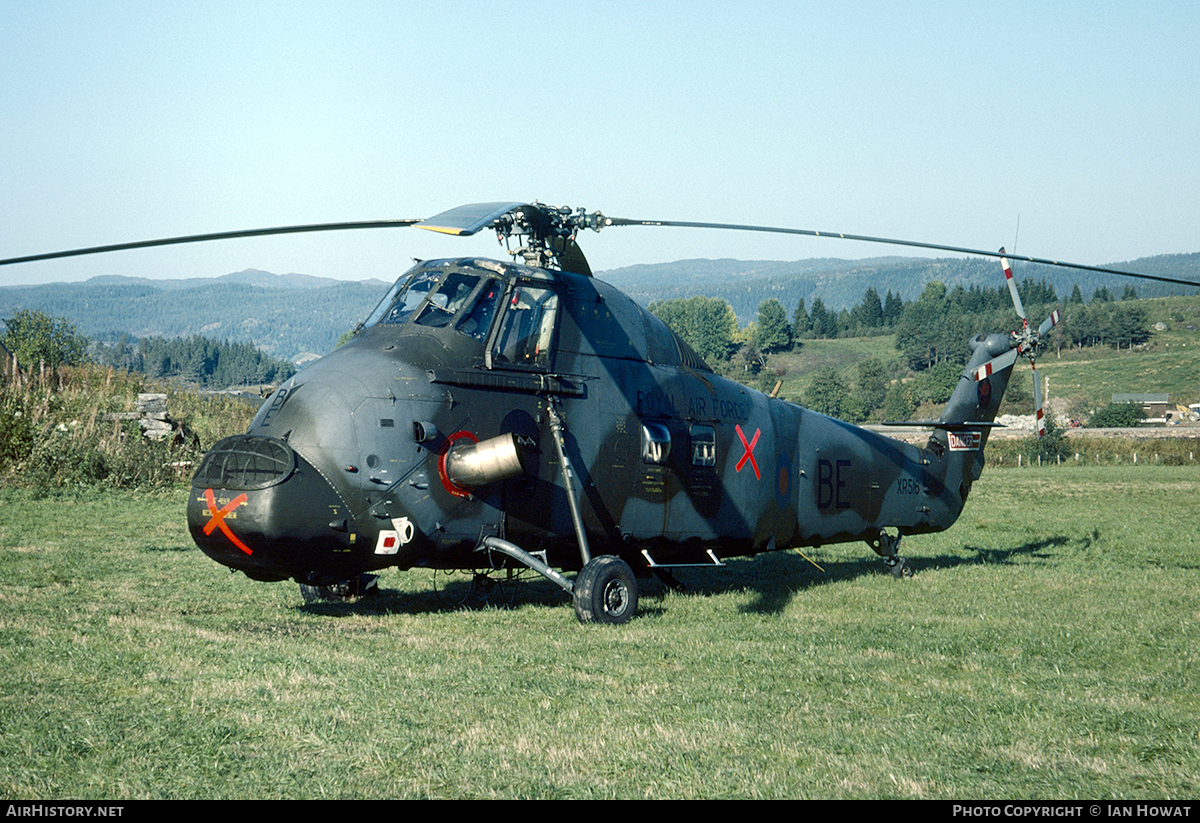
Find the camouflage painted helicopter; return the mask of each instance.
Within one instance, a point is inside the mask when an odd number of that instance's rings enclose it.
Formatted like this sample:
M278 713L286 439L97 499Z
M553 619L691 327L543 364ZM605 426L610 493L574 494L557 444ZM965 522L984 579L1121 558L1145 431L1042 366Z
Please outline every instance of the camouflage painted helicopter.
M624 623L638 608L638 575L692 565L722 566L724 559L787 548L865 540L896 577L912 573L898 549L903 536L946 530L954 523L983 467L983 450L1014 365L1023 356L1032 364L1058 313L1030 328L1005 253L880 238L754 226L619 219L538 204L490 203L459 207L430 219L311 225L191 236L3 260L1 264L122 249L245 236L385 226L414 226L461 236L494 229L517 263L471 257L422 261L397 280L351 340L290 378L263 404L247 432L215 443L193 476L187 514L191 536L207 556L258 581L296 580L308 596L356 596L374 584L374 572L388 567L474 570L533 569L570 593L580 622ZM917 422L932 430L923 446L910 445L762 393L717 375L673 330L621 292L593 277L575 239L579 231L620 225L682 226L827 236L1000 257L1022 325L1019 331L976 336L961 380L939 419ZM1026 261L1128 275L1132 273L1021 256ZM1038 421L1042 399L1034 370Z

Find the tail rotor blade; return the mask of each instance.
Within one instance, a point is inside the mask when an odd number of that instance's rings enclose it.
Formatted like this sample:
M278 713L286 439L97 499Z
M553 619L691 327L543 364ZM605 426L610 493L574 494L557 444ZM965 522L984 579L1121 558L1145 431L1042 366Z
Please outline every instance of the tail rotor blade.
M1045 427L1042 385L1039 375L1035 366L1032 370L1034 386L1035 412L1035 424L1038 438L1045 436Z
M992 374L1003 370L1013 365L1018 357L1018 350L1014 348L990 360L973 370L972 375L976 382L984 380Z
M1013 275L1012 269L1009 261L1007 257L1001 256L1001 263L1005 277L1014 305L1019 316L1024 322L1026 315ZM999 250L1001 255L1005 254L1005 250L1003 247Z
M1039 336L1042 336L1049 332L1060 320L1060 314L1058 309L1055 309L1042 323L1039 328L1038 331Z

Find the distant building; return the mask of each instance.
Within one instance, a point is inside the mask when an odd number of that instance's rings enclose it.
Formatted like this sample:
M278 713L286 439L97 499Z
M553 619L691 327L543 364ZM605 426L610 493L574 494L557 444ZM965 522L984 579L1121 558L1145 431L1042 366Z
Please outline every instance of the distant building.
M1147 418L1165 418L1168 402L1168 393L1135 393L1121 394L1113 393L1112 398L1112 403L1132 403L1140 405Z

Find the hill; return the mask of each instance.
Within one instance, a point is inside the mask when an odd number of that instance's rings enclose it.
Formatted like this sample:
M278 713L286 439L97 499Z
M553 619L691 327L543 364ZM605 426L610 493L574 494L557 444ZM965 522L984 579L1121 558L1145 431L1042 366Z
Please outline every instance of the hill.
M644 306L657 300L703 295L728 301L743 326L755 319L759 303L774 296L791 312L802 298L809 307L817 296L827 307L836 311L856 306L869 286L883 296L890 290L906 301L914 301L928 283L937 279L951 289L955 286L997 288L1003 284L998 261L975 258L923 258L881 257L856 260L829 258L794 261L687 260L661 264L647 264L599 272L596 276L622 289ZM1065 300L1077 283L1086 299L1102 286L1120 295L1127 286L1133 285L1141 297L1153 297L1200 292L1166 284L1041 265L1015 265L1017 279L1045 280ZM1154 275L1200 280L1200 253L1150 257L1103 265Z
M366 317L390 285L377 280L349 282L298 274L281 275L250 269L213 278L166 281L105 275L80 283L0 287L0 319L20 309L36 309L54 317L67 317L80 332L93 339L114 343L120 335L173 337L196 335L255 344L272 356L289 360L304 352L324 353L332 349L340 336ZM801 298L810 306L817 296L833 311L857 305L870 285L882 296L890 291L911 302L931 280L992 289L1003 285L996 260L879 257L860 260L825 258L791 261L688 260L635 266L598 272L596 276L619 287L645 306L656 300L702 295L728 300L743 327L756 318L759 303L775 296L791 314ZM1142 298L1185 292L1183 287L1035 265L1018 266L1017 277L1049 281L1063 300L1077 283L1086 298L1101 286L1119 294L1131 284ZM1109 265L1159 275L1200 280L1200 253L1152 257Z
M388 285L376 280L350 282L294 274L277 275L253 269L216 278L173 281L106 276L79 283L0 288L0 317L7 317L20 308L37 309L51 316L68 318L81 333L93 339L114 343L123 332L135 338L158 336L166 338L200 335L213 339L252 343L275 357L289 360L304 352L326 352L332 349L341 335L365 318L385 292Z
M1168 393L1169 403L1185 405L1200 401L1200 296L1141 299L1153 330L1149 341L1143 345L1120 349L1105 345L1060 349L1052 345L1037 361L1039 374L1049 382L1049 397L1070 417L1084 418L1111 402L1113 393ZM803 402L814 374L831 366L853 385L857 363L870 357L882 361L894 375L904 373L902 353L896 348L894 334L877 337L803 341L803 345L792 351L769 355L766 370L782 381L780 396L795 402ZM1028 364L1019 364L1011 394L1012 407L1004 410L1024 415L1032 404ZM939 408L925 410L935 415ZM981 332L996 329L972 329Z

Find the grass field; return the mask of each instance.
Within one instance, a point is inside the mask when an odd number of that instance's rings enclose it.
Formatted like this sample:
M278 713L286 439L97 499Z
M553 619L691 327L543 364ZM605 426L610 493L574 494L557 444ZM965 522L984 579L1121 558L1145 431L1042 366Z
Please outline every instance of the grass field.
M1200 792L1200 548L1195 527L1200 467L1128 466L988 471L976 486L962 520L946 534L906 539L903 550L917 565L913 580L894 581L863 544L808 552L820 569L792 551L731 563L725 571L681 572L691 591L680 595L646 581L639 616L625 626L578 625L564 593L536 578L499 588L487 609L461 610L469 577L385 572L379 597L352 604L304 606L293 584L258 584L209 562L185 533L183 491L150 496L119 492L35 500L18 491L0 491L0 796L11 799L438 797L693 798L1195 798Z

